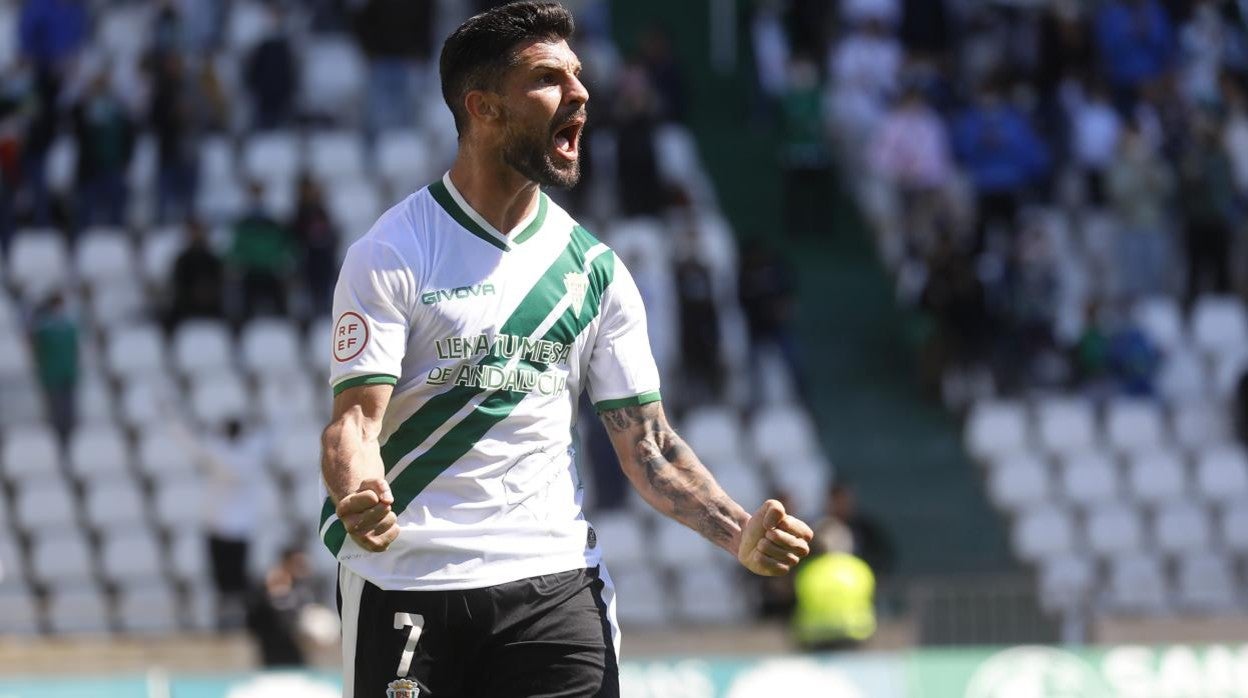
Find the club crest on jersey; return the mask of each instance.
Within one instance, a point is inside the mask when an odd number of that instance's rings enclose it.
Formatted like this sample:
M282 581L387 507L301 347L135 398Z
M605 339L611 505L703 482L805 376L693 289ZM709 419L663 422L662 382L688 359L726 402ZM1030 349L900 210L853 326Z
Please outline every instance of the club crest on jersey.
M411 680L407 679L398 679L389 683L386 692L386 698L419 698L420 688L418 684Z
M563 279L570 303L575 315L579 317L583 308L585 297L589 286L588 274L584 272L569 272L564 275Z

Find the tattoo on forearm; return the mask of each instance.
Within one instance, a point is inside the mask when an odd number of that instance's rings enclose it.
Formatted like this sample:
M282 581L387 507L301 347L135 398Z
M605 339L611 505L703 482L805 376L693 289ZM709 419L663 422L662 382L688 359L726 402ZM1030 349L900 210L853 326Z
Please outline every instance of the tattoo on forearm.
M709 540L728 549L739 526L735 516L736 505L722 490L688 447L666 422L657 403L628 407L604 412L601 417L609 431L631 437L634 461L640 469L653 500L667 514L696 530Z

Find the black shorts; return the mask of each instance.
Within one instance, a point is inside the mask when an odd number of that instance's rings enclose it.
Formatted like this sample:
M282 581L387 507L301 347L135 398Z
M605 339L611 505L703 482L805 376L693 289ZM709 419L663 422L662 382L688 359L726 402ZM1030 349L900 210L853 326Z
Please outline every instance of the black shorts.
M340 566L337 607L343 624L344 698L386 698L388 685L400 677L418 682L420 698L619 698L617 631L614 624L613 593L609 578L597 567L529 578L482 589L446 591L385 591Z

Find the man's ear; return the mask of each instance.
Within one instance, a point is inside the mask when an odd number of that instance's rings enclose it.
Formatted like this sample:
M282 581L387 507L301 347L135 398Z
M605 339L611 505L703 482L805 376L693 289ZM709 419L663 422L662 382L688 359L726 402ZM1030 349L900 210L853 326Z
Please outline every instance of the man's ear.
M464 97L465 108L471 119L492 122L500 118L502 113L501 105L498 96L486 90L471 90Z

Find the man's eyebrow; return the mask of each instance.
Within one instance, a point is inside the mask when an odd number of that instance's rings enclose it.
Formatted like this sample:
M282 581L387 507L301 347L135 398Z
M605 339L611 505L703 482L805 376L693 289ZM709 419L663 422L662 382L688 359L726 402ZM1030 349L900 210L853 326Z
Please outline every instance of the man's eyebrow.
M559 61L551 59L536 62L530 67L534 70L555 69L567 70L573 73L578 73L582 70L582 65L579 61L574 63Z

